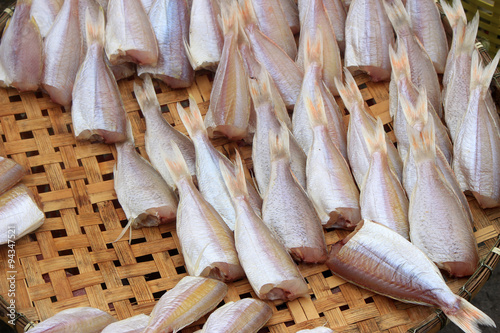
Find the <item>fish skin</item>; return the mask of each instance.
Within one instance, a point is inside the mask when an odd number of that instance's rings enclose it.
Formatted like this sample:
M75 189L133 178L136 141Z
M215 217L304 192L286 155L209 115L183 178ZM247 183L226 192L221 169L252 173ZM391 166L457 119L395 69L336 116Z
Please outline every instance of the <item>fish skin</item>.
M297 333L334 333L334 331L329 328L325 327L315 327L317 328L301 330L296 332Z
M143 333L166 333L177 332L197 320L216 307L225 296L227 292L228 288L226 284L217 280L199 277L186 276L179 281L176 286L163 295L152 310L150 317L150 321Z
M88 48L85 58L78 71L73 88L72 99L73 99L71 111L75 136L79 140L101 141L107 143L114 143L126 140L126 118L124 105L115 79L111 71L105 62L104 43L104 13L100 9L97 22L93 22L88 8L86 18L86 31L88 43Z
M345 66L352 71L359 70L369 73L373 82L389 80L391 70L388 49L388 45L393 45L395 40L391 24L386 14L382 5L382 0L353 0L350 4L345 23Z
M499 121L496 109L490 110L491 106L487 101L486 95L490 94L489 86L500 57L499 51L490 64L484 67L480 64L479 53L475 51L472 57L471 75L469 100L466 113L463 117L455 140L453 168L463 191L470 190L482 208L490 208L500 206L500 131L496 125Z
M280 0L281 6L285 15L286 19L291 30L293 34L297 34L300 30L299 14L298 10L297 5L294 0Z
M112 323L105 327L100 333L113 333L117 332L124 333L141 333L146 327L150 318L148 315L141 314L122 320Z
M40 85L43 66L43 44L39 29L34 19L30 16L31 0L17 0L16 8L8 26L5 30L1 39L0 48L0 62L5 73L4 84L8 84L21 92L26 91L36 91Z
M405 7L409 15L412 28L415 34L424 47L426 51L431 59L438 74L443 74L446 64L446 59L448 55L448 43L444 27L441 21L441 16L434 0L407 0Z
M280 300L287 301L302 297L308 297L308 287L300 272L283 245L277 240L252 206L248 194L241 157L237 153L235 174L220 161L220 166L226 186L231 194L232 202L236 211L235 236L235 242L240 262L254 291L261 300Z
M64 0L32 0L32 5L30 13L37 23L41 34L42 38L45 38L51 27L60 9L63 4Z
M140 1L142 4L147 15L149 13L151 8L153 5L155 0L140 0Z
M21 165L17 163L12 159L7 158L0 156L0 195L12 187L20 181L24 175L29 174Z
M126 62L133 62L142 65L150 64L155 65L158 60L158 46L153 28L141 2L137 0L109 0L107 10L106 35L106 41L105 45L106 53L112 65L117 65ZM156 0L159 1L168 1L166 0Z
M191 86L194 80L194 72L185 49L185 42L189 37L189 26L190 18L189 9L186 0L155 0L149 14L148 22L150 21L157 41L159 53L156 61L147 64L145 63L139 65L137 70L139 76L149 74L153 77L161 80L169 86L173 88L185 88Z
M211 314L205 323L200 333L230 333L234 332L243 333L254 333L264 326L271 317L272 315L272 311L271 307L262 301L250 298L246 298L234 302L230 302L219 308Z
M434 306L440 308L450 320L456 324L466 332L479 333L478 324L486 325L495 327L495 323L485 314L462 298L452 292L446 284L439 270L425 254L397 233L382 225L365 219L358 226L356 230L347 237L333 245L329 255L327 265L333 273L358 286L389 297L408 303Z
M186 162L191 175L196 175L195 160L195 151L194 146L191 140L168 123L163 116L154 88L153 83L149 75L145 75L144 80L141 85L134 81L134 93L144 116L146 125L145 140L145 148L150 161L152 165L160 174L170 187L175 188L175 183L165 163L164 158L170 156L173 152L172 141L179 147Z
M44 41L44 65L42 77L42 86L48 93L53 101L64 106L70 106L72 99L72 91L78 70L83 59L82 38L80 30L78 0L65 0L53 24Z

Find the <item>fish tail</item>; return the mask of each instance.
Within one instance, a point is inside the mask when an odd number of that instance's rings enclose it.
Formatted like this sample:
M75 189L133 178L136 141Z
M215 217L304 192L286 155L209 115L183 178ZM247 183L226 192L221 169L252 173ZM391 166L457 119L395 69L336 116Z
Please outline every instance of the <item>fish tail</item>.
M172 154L167 156L164 152L162 152L163 156L162 156L166 164L166 166L175 184L177 184L180 179L184 178L191 179L191 174L188 167L186 162L177 144L171 139Z
M464 9L460 0L453 0L451 5L449 4L445 1L439 1L447 18L450 24L451 28L455 30L459 22L460 21L461 21L465 24L467 21Z
M377 117L377 124L374 133L370 133L367 129L363 127L362 130L363 136L367 145L370 154L373 154L375 152L379 152L385 155L387 154L387 146L386 135L384 129L384 125L381 118Z
M135 81L134 82L134 93L142 112L149 112L154 109L156 110L160 108L160 105L157 98L152 80L150 76L147 74L143 76L142 85Z
M304 68L308 68L311 63L315 63L323 65L323 42L321 30L317 29L314 40L313 41L309 31L310 30L306 30L304 36L305 40L304 55Z
M382 0L388 17L392 24L394 29L398 35L402 32L406 31L411 29L410 20L409 16L401 0Z
M428 121L428 111L427 106L428 102L426 90L422 89L423 90L419 90L419 95L415 106L408 100L406 96L402 95L399 96L399 100L408 125L419 132Z
M351 110L353 106L357 104L362 105L364 104L364 101L360 91L352 75L347 68L344 68L345 78L346 84L344 85L341 81L334 77L336 87L347 109Z
M237 7L238 9L241 20L244 26L247 26L253 24L257 24L257 20L252 1L250 0L241 0L239 6Z
M492 78L495 73L496 68L500 59L500 50L493 59L488 65L483 67L480 60L478 51L475 49L472 56L471 71L470 94L472 94L474 89L480 88L482 93L484 94L488 91Z
M435 160L436 156L435 135L435 127L432 117L423 127L420 131L408 125L407 130L409 138L411 150L413 154L416 163L430 159Z
M309 91L306 91L304 97L305 101L305 105L310 123L312 127L323 125L326 126L327 124L326 111L325 113L324 102L321 93L319 85L320 83L316 82L314 90L314 96L310 96Z
M407 48L404 43L399 43L398 46L397 51L394 51L392 45L389 45L389 51L392 68L395 80L398 81L404 78L411 80L411 75L408 56Z
M219 165L221 170L222 176L230 194L233 199L240 197L248 197L248 193L245 175L243 166L243 162L240 155L238 151L236 151L235 168L235 175L233 175L233 172L224 164L222 160L219 161Z
M457 296L458 306L458 310L455 305L451 310L442 309L449 319L465 332L472 333L480 333L479 324L492 327L496 327L494 321L487 315L466 300L462 298Z
M260 68L260 70L256 78L249 78L248 80L250 89L250 93L252 98L253 103L257 106L261 105L267 102L271 101L271 97L270 84L269 77L266 70L264 68Z
M86 9L85 16L86 35L88 46L94 42L104 45L105 37L105 23L104 12L101 6L99 10L98 16L95 22L91 15L89 8Z
M222 24L222 30L224 35L225 35L231 32L237 32L240 19L239 20L240 10L238 5L239 4L235 1L225 6L221 6Z
M189 96L190 110L189 114L178 101L177 106L177 110L179 115L191 138L193 138L198 132L204 133L204 135L207 135L207 131L205 126L203 120L201 113L196 102L192 96Z
M270 152L271 160L274 161L283 158L290 159L289 140L289 131L287 127L284 123L280 121L280 129L278 133L270 130L269 137Z
M475 45L475 41L478 29L479 21L479 12L476 12L476 15L474 17L466 27L465 29L457 29L457 39L456 50L457 54L461 53L470 54L473 52ZM461 24L463 23L458 23Z

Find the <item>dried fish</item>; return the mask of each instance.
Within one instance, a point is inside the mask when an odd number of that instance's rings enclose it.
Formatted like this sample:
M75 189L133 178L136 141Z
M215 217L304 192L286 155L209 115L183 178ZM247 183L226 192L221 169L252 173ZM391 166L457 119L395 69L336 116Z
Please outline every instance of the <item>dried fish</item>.
M315 327L317 328L302 330L296 332L298 333L334 333L334 331L329 328L325 327Z
M150 318L148 315L141 314L122 320L112 323L105 327L100 333L114 333L118 332L123 333L141 333L146 327Z
M299 14L296 2L293 0L280 0L281 6L285 15L286 19L291 30L293 34L297 34L298 33L300 29Z
M23 167L11 159L0 156L0 195L18 183L27 172Z
M42 38L45 38L51 27L60 9L63 4L64 0L32 0L31 15L35 20L39 28Z

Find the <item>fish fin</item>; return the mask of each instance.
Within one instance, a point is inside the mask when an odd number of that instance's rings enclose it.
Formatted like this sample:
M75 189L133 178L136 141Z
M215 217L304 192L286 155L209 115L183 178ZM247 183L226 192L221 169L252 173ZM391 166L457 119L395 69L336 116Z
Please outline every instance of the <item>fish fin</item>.
M496 55L493 59L488 65L483 67L480 60L478 51L474 50L472 57L471 68L471 72L470 93L472 94L474 90L480 87L482 93L486 94L489 88L492 78L495 73L496 68L500 59L500 51L498 51Z
M238 3L235 1L226 6L221 6L222 26L222 30L224 35L225 35L231 32L238 32L239 14L240 14L239 9Z
M463 298L456 296L459 303L459 309L454 308L448 311L443 310L448 318L465 332L476 333L480 333L479 324L492 327L496 327L494 321L487 315Z
M162 157L171 176L175 184L181 179L184 178L191 179L191 174L188 167L186 162L177 144L172 140L170 142L173 151L171 155L167 156L162 150Z
M32 16L31 15L30 22L33 26L35 29L36 30L40 33L40 31L38 23L37 23L35 18Z
M377 117L377 122L375 132L370 132L364 127L362 127L362 133L368 148L368 151L372 154L375 152L380 152L385 155L387 154L387 147L386 134L384 130L384 125L380 117Z
M408 14L401 0L383 0L383 4L385 8L388 17L391 22L394 29L397 35L408 30L411 30L410 19Z
M186 55L190 63L192 68L197 68L198 66L191 52L191 48L186 38L183 38L183 43Z
M440 3L447 18L453 30L456 26L457 26L459 21L460 21L461 19L464 24L468 21L467 20L464 9L460 0L453 0L451 5L446 2L448 1L440 1Z
M404 78L406 78L411 81L411 74L408 56L407 47L403 42L398 45L397 51L394 51L393 46L389 44L389 54L395 81L399 81Z
M254 24L258 24L258 22L254 9L253 4L251 0L239 0L239 12L242 22L244 26L248 26Z
M346 84L344 85L341 81L336 78L334 78L337 89L347 109L351 110L352 107L357 104L362 105L364 104L364 101L360 91L352 75L348 69L344 67L345 78Z
M150 112L153 108L160 109L160 105L158 101L152 80L149 74L146 74L142 76L143 78L142 85L137 82L139 81L134 81L134 93L141 109L143 113Z
M434 122L431 118L423 127L421 131L416 130L414 127L408 125L407 130L410 143L410 147L414 157L415 163L426 160L431 159L435 161L436 157L435 132L435 127Z
M318 82L316 82L314 89L314 96L310 96L309 91L305 91L304 97L306 110L307 112L309 121L312 127L319 126L324 125L322 126L327 126L327 121L323 98L322 97L320 89Z
M478 29L479 21L479 12L476 12L476 14L472 20L468 23L465 29L457 29L457 35L456 54L464 53L466 54L470 54L474 51L476 37ZM466 23L464 21L458 24L461 25Z
M127 231L128 229L130 233L129 236L129 244L131 243L132 237L132 230L131 225L133 224L134 220L135 219L129 219L127 224L123 229L119 235L112 243L114 243L118 241L124 236Z
M428 121L428 111L427 106L428 102L427 95L425 88L421 90L420 89L417 101L415 106L409 101L405 95L400 95L398 99L402 109L407 122L409 126L418 131L422 129Z
M135 145L135 142L132 128L131 124L130 119L127 119L126 122L126 139L123 143L129 143L127 144ZM122 144L122 143L118 143L118 144Z
M204 123L203 118L196 102L190 94L189 98L190 110L189 114L178 101L177 106L177 110L180 117L190 137L192 138L199 132L204 133L204 135L207 135L207 131Z
M235 170L235 175L233 175L233 172L226 166L222 160L219 161L219 166L221 170L222 176L229 192L233 200L238 197L244 197L248 198L248 193L245 175L244 173L243 164L241 157L238 151L236 151Z
M103 7L99 7L99 11L98 16L96 21L94 21L90 13L89 8L86 8L85 17L86 35L87 45L91 44L95 41L100 44L104 46L105 38L105 23L104 12L102 8Z
M281 158L285 158L290 159L289 140L289 131L285 124L280 121L280 129L278 134L271 130L269 133L269 140L271 161L273 161Z
M304 34L305 43L304 52L304 68L307 69L311 63L315 63L320 64L322 67L324 63L323 60L323 43L322 32L320 28L316 32L314 40L313 41L309 31L310 30L306 30Z

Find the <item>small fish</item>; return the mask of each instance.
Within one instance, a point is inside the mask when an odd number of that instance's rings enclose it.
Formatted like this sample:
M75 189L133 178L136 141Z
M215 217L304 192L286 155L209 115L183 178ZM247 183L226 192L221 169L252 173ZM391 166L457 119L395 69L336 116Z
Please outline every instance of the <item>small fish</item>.
M448 318L465 332L472 333L479 333L479 324L496 327L492 319L464 299L453 293L446 284L439 270L425 254L401 236L387 227L368 220L362 220L355 231L345 238L332 246L327 265L333 273L358 286L372 291L404 302L437 307L441 309Z
M297 34L300 30L299 14L298 10L297 5L294 0L280 0L281 6L285 15L286 19L291 30L293 34Z
M146 327L150 318L148 315L141 314L122 320L112 323L105 327L100 333L114 333L118 332L123 333L141 333Z
M36 201L32 192L27 186L21 183L11 188L0 196L0 219L1 223L0 236L0 244L6 244L10 241L17 240L39 228L44 222L45 216L43 212ZM12 226L14 229L14 236L12 233Z
M73 99L71 112L74 132L77 139L82 140L101 141L107 143L114 143L126 140L126 118L124 105L115 79L111 71L105 62L104 45L104 14L102 8L95 22L92 18L88 8L86 15L86 31L88 47L85 58L78 71L73 88L72 99Z
M35 20L39 28L42 38L45 38L51 27L60 9L63 4L64 0L32 0L31 15Z
M243 163L239 154L236 155L236 171L231 170L221 161L219 166L228 189L231 194L232 202L236 211L235 236L235 242L240 262L247 276L249 282L258 297L264 300L280 300L287 301L308 296L308 287L299 270L282 244L274 237L269 229L251 205L243 168Z
M23 167L11 159L0 156L0 195L18 183L27 172Z
M185 327L202 317L216 307L225 296L228 290L227 285L220 281L212 279L199 277L186 276L179 281L175 287L164 294L156 304L151 313L151 318L147 327L142 333L165 333L178 332Z
M315 327L317 328L301 330L296 332L297 333L334 333L334 331L329 328L325 327Z
M175 188L175 183L164 161L164 156L170 156L173 152L173 147L171 143L174 141L181 151L188 168L190 175L196 175L195 162L195 151L194 146L191 140L168 123L162 115L161 108L157 98L153 83L149 75L145 75L141 86L134 81L134 92L143 114L145 118L146 125L145 140L145 148L150 161L152 165L161 175L170 187Z
M203 327L200 333L231 333L235 332L242 333L257 333L261 327L262 328L271 317L273 313L271 307L262 301L250 298L246 298L234 302L230 302L219 308L210 315Z

